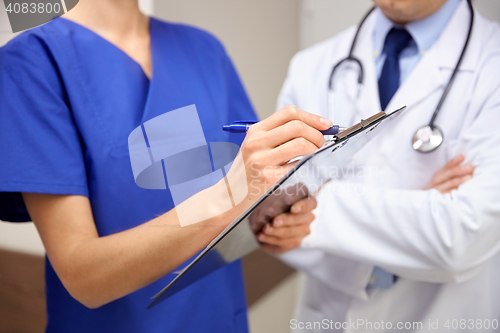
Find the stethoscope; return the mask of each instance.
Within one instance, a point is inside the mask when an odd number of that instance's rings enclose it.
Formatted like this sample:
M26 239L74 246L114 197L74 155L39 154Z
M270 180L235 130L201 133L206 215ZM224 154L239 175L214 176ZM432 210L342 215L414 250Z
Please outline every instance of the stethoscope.
M417 151L423 153L431 152L438 148L442 143L444 138L443 132L439 127L435 125L435 121L448 94L452 86L468 46L472 31L474 20L474 12L471 0L467 0L471 14L470 24L467 37L459 59L447 84L436 108L428 124L418 129L414 135L412 141L412 148ZM360 60L353 55L358 36L363 25L375 8L374 6L363 18L355 34L348 56L337 63L332 70L329 78L327 108L329 118L333 113L329 114L334 105L335 95L333 89L333 77L339 67L345 63L352 62L356 64L359 69L357 80L357 88L356 99L353 112L352 117L357 113L359 106L360 93L363 87L364 79L364 69Z

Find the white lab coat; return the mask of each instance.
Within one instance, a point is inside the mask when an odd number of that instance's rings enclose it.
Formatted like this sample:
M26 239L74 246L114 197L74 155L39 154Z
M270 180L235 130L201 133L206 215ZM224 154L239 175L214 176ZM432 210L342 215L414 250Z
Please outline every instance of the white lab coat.
M340 180L328 183L318 197L319 203L311 234L305 238L300 248L282 256L282 260L308 273L304 289L292 327L298 332L322 331L298 329L309 322L321 322L325 319L350 325L344 332L499 332L500 328L484 329L486 321L500 320L500 27L477 14L470 44L458 75L436 123L444 132L444 142L436 151L426 154L415 152L411 146L412 136L419 127L428 123L461 52L468 29L470 14L464 0L439 39L425 55L402 85L388 106L389 111L407 104L408 109L391 121L385 130L359 152L351 161L350 168L340 172ZM332 67L347 55L356 29L353 27L331 39L300 52L293 59L278 102L278 108L292 103L307 111L327 116L327 83ZM372 13L361 32L355 53L362 62L365 70L365 86L361 93L359 113L355 119L365 118L380 111L372 38L375 17ZM466 161L476 166L473 178L451 194L442 195L436 190L422 190L436 172L460 152L466 155ZM392 289L367 291L366 286L375 264L400 277ZM336 109L333 122L343 125L350 123L351 115L348 111ZM396 325L422 322L422 328L397 330ZM391 323L392 330L381 329L381 321ZM352 326L359 320L372 323L373 330L369 325ZM353 99L355 87L346 87Z

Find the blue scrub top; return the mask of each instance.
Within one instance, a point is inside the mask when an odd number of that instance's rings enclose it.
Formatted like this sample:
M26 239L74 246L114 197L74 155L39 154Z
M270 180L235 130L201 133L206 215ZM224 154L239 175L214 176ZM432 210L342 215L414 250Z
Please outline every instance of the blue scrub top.
M28 192L86 196L90 199L96 226L100 237L126 230L150 220L174 207L169 190L144 190L135 184L128 153L128 135L140 124L166 112L192 104L196 105L207 142L225 141L240 144L243 137L221 131L223 125L239 119L257 119L237 75L221 44L209 34L194 28L151 19L150 26L153 74L150 82L136 62L115 46L91 31L73 22L59 18L19 36L0 49L0 190L0 218L14 220L27 219L20 192ZM46 289L48 320L47 332L219 332L247 332L246 306L240 261L236 262L217 271L149 310L150 298L174 278L171 274L133 293L97 309L88 309L71 297L62 284L47 259L46 264Z

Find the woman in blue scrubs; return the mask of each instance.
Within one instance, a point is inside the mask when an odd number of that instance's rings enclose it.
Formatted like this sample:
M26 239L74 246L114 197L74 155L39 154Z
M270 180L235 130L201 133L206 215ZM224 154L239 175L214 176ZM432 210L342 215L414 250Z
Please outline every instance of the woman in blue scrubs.
M238 136L231 136L221 131L221 126L235 120L256 118L248 99L232 65L220 43L207 33L187 26L171 24L148 18L140 13L136 2L131 0L83 0L68 15L22 34L0 49L0 165L1 219L20 220L28 218L26 208L39 231L47 252L46 266L47 332L247 332L247 323L243 281L240 263L236 262L210 275L149 310L150 297L164 287L173 277L172 273L203 248L256 198L251 195L233 209L190 227L180 227L169 190L156 191L139 188L134 181L128 152L127 139L130 133L144 122L168 111L195 104L207 142L238 142ZM273 181L262 174L264 168L287 169L286 162L297 156L308 154L322 145L323 137L318 131L329 127L331 122L289 106L253 127L240 147L247 173L245 179L256 178L261 189ZM258 237L270 250L281 252L294 248L309 231L315 200L305 200L295 205L297 213L281 215L282 227L268 228Z

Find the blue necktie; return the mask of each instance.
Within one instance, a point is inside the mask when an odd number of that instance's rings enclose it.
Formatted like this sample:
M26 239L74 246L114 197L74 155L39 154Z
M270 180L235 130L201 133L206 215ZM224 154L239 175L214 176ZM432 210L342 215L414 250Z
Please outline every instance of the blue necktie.
M404 48L406 48L412 39L411 35L404 28L392 28L386 37L383 50L386 57L380 78L378 83L379 87L379 93L382 111L383 109L384 111L387 106L399 87L400 79L399 57ZM370 280L368 284L369 287L385 289L392 287L396 279L395 276L379 267L374 267Z
M399 87L400 79L399 57L401 53L408 45L412 39L411 35L407 31L406 29L400 28L392 28L386 37L382 53L386 55L386 57L378 83L380 100L381 104L381 109L384 111L387 106Z

